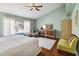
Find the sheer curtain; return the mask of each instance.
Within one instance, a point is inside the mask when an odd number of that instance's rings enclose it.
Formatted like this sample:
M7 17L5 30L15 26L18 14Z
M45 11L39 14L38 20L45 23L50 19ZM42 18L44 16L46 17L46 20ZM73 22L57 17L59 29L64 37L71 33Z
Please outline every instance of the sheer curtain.
M15 33L14 22L15 24L15 18L9 17L4 16L3 19L3 36L10 35Z
M10 34L15 34L15 18L10 18Z
M24 21L24 33L30 33L30 26L31 24L29 20L25 20L27 21Z
M17 30L15 26L16 26L16 21L18 20L14 20L16 19L12 17L8 17L4 16L3 19L3 36L12 35L19 32L15 31ZM24 22L22 23L24 28L23 28L22 32L19 28L18 26L18 30L20 30L20 32L25 33L30 33L30 21L28 20L25 20L21 21L18 22ZM17 24L18 24L18 23L17 22Z

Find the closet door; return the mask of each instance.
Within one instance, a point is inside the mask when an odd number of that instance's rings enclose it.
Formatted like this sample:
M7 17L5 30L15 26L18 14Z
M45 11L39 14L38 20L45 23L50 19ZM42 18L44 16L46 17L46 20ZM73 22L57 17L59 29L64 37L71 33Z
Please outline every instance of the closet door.
M67 39L71 34L72 32L72 23L71 19L67 20L62 20L61 25L61 38Z

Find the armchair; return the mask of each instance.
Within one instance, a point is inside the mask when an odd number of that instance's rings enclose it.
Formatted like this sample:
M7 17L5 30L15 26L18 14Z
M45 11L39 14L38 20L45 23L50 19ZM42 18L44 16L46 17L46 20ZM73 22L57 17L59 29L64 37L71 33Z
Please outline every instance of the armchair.
M76 47L78 39L77 35L76 37L75 35L73 39L72 37L72 41L69 43L67 39L60 39L57 45L57 49L68 52L74 54L76 54Z

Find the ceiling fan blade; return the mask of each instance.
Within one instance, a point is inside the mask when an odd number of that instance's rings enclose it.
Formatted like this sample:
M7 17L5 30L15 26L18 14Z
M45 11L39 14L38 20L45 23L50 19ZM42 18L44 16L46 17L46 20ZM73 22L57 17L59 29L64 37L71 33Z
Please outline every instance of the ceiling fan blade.
M39 6L34 6L37 7L44 7L41 5Z
M33 7L31 6L24 6L27 7Z
M34 8L38 11L40 10L38 8Z

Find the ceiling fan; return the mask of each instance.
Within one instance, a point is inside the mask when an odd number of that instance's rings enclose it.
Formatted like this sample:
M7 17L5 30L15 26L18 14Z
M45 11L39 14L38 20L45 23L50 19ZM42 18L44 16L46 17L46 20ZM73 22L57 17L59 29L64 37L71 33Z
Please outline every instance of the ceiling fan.
M30 11L35 10L40 11L39 7L40 8L44 6L40 5L35 5L35 3L32 3L32 6L24 6L26 7L30 7L31 8Z

